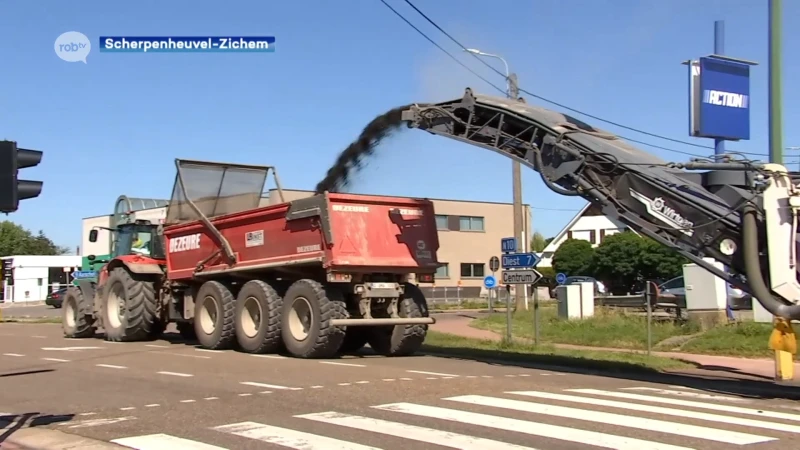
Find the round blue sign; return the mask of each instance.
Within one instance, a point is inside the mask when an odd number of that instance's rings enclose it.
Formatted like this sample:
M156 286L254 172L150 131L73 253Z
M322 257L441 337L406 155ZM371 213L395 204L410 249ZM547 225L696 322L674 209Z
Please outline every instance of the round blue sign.
M558 284L562 284L566 281L567 277L566 274L562 273L558 273L556 276L556 281Z
M497 282L495 277L490 275L484 278L483 283L484 281L484 285L487 289L491 289L495 287L496 287Z

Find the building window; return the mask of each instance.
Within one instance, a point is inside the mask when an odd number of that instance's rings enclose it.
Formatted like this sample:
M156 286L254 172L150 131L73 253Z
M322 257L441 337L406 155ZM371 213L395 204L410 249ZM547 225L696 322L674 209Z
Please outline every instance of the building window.
M484 263L461 263L461 278L480 278L484 277Z
M448 278L450 277L449 272L449 264L447 263L441 263L442 264L441 266L437 268L437 270L435 274L435 278Z
M460 231L484 231L484 217L460 216Z
M448 221L449 217L446 215L437 215L439 214L435 215L436 226L438 230L448 230Z

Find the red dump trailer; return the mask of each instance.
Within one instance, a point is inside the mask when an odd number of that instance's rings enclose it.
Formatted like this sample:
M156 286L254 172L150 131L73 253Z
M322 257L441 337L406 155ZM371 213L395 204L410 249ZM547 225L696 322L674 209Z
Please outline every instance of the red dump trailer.
M250 353L276 352L283 348L295 357L328 357L357 350L368 343L378 353L391 356L413 354L423 343L428 325L435 322L428 315L426 300L415 282L433 282L439 245L433 206L430 200L328 193L285 202L274 167L176 160L178 172L164 225L141 225L134 229L139 242L146 240L145 253L117 244L114 258L103 267L97 285L87 282L74 289L69 313L64 307L64 330L68 337L88 337L103 327L107 339L122 341L149 339L159 335L171 321L185 337L193 337L208 350L236 347ZM275 177L279 199L266 207L261 195L270 169ZM117 242L126 241L123 230L117 232Z

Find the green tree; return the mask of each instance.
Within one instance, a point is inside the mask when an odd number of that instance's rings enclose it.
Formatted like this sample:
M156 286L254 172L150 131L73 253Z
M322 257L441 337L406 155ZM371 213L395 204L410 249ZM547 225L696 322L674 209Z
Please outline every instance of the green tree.
M644 250L642 255L640 271L643 278L649 280L666 280L682 275L683 269L683 265L689 263L689 260L678 253L674 250L664 246L649 238L644 238Z
M537 252L542 252L547 244L543 235L538 232L534 232L533 236L530 243L530 247L532 251Z
M546 238L544 242L545 243L545 247L551 243L555 238L556 237L548 237L550 238Z
M553 268L557 272L564 273L569 276L572 275L587 275L591 273L594 250L588 241L577 239L566 239L558 248L554 253L552 263Z
M612 291L620 291L624 292L630 289L641 275L642 271L642 262L646 247L645 241L638 235L630 231L626 231L606 237L594 252L593 265L595 278L601 281Z
M21 226L9 221L0 222L0 256L27 255L59 255L71 252L67 247L62 247L57 245L51 240L40 230L36 235Z

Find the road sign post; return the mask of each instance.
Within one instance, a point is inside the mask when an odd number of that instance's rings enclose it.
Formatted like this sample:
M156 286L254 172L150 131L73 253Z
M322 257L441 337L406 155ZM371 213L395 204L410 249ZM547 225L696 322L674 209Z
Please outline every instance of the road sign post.
M506 338L509 345L512 341L512 316L510 304L511 302L510 285L506 285L506 311L507 329Z
M534 283L531 287L533 291L534 312L533 316L534 324L534 346L538 346L539 336L539 307L538 288Z
M495 289L497 285L497 280L493 275L489 275L484 278L483 282L484 286L487 290L487 296L489 305L489 309L490 313L493 312L492 298L492 294Z

